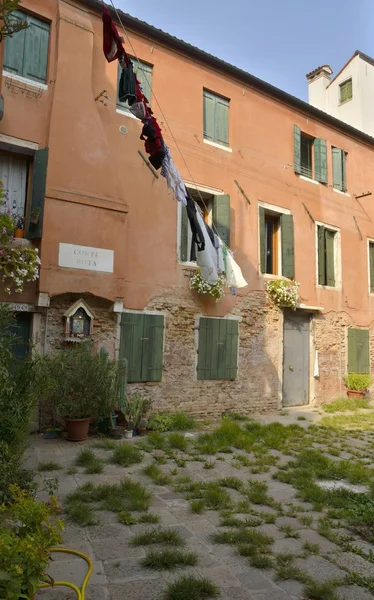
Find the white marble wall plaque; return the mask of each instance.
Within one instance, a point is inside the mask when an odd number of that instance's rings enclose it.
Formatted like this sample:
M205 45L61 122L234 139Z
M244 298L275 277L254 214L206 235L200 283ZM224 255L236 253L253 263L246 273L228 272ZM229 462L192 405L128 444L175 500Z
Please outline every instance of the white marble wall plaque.
M113 250L61 243L59 245L59 252L58 265L61 267L77 269L90 270L111 273L113 273L114 257L114 252Z

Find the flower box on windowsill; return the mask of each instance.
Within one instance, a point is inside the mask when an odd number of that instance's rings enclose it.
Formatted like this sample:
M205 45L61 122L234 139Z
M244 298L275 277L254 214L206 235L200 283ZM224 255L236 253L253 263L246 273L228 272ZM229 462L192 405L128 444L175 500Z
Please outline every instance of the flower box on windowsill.
M15 247L33 247L33 243L29 240L26 238L13 238L12 242L11 240L11 245Z

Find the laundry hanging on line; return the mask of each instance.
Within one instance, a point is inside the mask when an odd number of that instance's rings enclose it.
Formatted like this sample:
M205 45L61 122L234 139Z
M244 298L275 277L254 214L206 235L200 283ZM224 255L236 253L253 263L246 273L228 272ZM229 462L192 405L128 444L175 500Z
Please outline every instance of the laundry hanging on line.
M247 285L240 268L235 261L231 252L205 222L195 202L188 196L186 188L182 178L163 139L161 130L144 94L141 85L134 72L133 64L123 45L124 41L120 35L110 15L108 8L103 4L102 18L103 24L103 50L108 63L118 59L122 70L118 92L120 102L127 102L130 112L144 124L140 138L145 141L145 150L149 156L149 161L156 170L161 169L161 174L166 180L167 186L172 192L176 200L187 206L187 213L192 233L192 239L190 261L196 261L201 270L202 277L209 283L214 283L218 280L220 272L224 272L229 286L233 294L236 289Z

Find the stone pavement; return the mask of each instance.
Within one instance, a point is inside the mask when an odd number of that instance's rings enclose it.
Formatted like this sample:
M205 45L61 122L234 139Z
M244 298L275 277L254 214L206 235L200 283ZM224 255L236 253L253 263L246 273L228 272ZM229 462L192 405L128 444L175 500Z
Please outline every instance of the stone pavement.
M101 475L86 475L81 468L74 474L67 474L66 470L74 463L75 456L83 446L62 440L45 440L40 436L34 436L26 455L26 466L35 468L40 461L53 460L61 466L61 470L43 474L49 477L57 477L59 481L58 495L62 504L66 495L87 481L117 483L127 476L146 485L154 493L150 511L160 516L162 528L176 529L186 540L186 549L196 552L199 560L196 567L181 568L176 571L155 571L141 567L140 560L146 553L145 548L130 545L132 535L151 529L153 525L141 524L127 526L118 522L116 514L108 511L97 512L101 524L84 528L67 522L63 542L65 547L81 551L93 559L93 573L87 588L86 600L161 600L169 583L182 575L193 574L208 578L219 586L222 600L300 600L306 598L303 594L304 585L296 580L277 581L273 569L258 569L250 566L247 558L237 554L231 545L212 543L211 535L229 528L219 527L220 515L211 510L199 515L191 512L189 503L181 493L176 493L172 486L157 486L140 471L154 459L147 453L142 463L126 469L108 464ZM297 556L294 566L299 568L319 582L343 578L351 571L369 577L374 577L374 564L352 552L344 552L339 546L317 533L319 515L312 511L312 505L304 503L303 512L293 516L278 517L273 524L264 524L255 529L273 537L272 553L291 553ZM204 470L203 462L191 461L178 471L198 481L214 480L231 475L248 481L248 472L236 469L222 457L212 470ZM84 560L64 554L56 554L49 570L55 580L68 580L80 585L86 571ZM303 504L295 498L295 491L290 485L273 480L270 472L251 476L255 480L268 482L270 496L285 507ZM368 600L374 597L367 589L353 585L343 585L336 590L341 600ZM64 587L39 591L38 600L75 599L75 592ZM303 548L304 543L319 544L319 555L304 555ZM313 518L309 526L302 525L302 514ZM371 545L357 540L366 553L371 549ZM108 453L103 450L94 450L99 457L108 458ZM287 537L287 526L297 532L296 537ZM273 510L268 506L258 506L258 510L264 513ZM45 491L38 494L44 499Z

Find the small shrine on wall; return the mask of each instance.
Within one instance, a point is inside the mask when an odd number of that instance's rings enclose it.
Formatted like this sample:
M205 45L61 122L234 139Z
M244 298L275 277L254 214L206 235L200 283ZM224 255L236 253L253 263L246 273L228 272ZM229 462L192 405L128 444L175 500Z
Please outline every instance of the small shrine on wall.
M65 323L65 341L70 342L80 342L90 338L93 333L93 328L94 314L90 309L86 302L82 299L81 299L76 302L64 313Z

